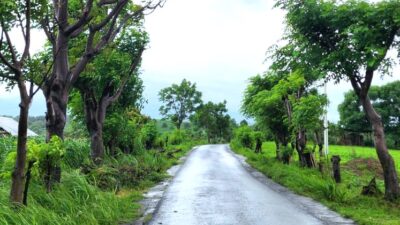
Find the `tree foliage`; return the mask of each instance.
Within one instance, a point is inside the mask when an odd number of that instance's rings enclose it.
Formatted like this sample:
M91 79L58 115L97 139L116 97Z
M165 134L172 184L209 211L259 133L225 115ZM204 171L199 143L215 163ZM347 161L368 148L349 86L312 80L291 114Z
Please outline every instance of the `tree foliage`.
M400 189L395 164L388 151L381 117L375 110L368 95L374 74L378 70L387 73L391 65L391 60L386 56L390 48L399 47L396 39L400 26L400 2L395 0L383 1L372 3L358 0L341 2L326 0L281 0L277 5L287 11L286 20L289 27L286 39L300 43L307 55L315 56L309 66L324 72L325 79L332 79L337 82L344 79L349 80L357 96L372 127L377 154L384 171L385 183L385 198L392 200L400 197Z
M400 147L400 140L398 136L400 129L400 101L398 96L400 96L400 81L396 81L382 86L372 86L369 92L369 95L373 105L376 110L381 116L387 138L388 147L395 148ZM353 91L345 93L345 99L338 107L340 118L339 124L341 128L348 132L361 133L368 133L372 132L368 119L357 97Z
M215 103L209 102L205 104L200 105L193 115L192 115L190 119L194 125L204 130L207 136L208 142L211 143L213 139L214 142L223 141L229 141L231 137L232 131L232 126L231 122L232 120L228 114L227 115L226 101L220 103Z
M165 116L171 119L175 124L178 129L180 129L182 122L190 116L202 102L201 97L201 92L196 90L196 84L186 80L184 78L180 84L174 84L171 86L160 90L159 94L160 100L165 104L160 107L160 113Z

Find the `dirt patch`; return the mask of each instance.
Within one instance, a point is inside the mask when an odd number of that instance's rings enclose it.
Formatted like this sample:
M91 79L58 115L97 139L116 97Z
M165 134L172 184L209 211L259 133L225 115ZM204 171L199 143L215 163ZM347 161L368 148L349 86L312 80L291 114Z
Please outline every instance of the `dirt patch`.
M382 179L383 179L383 170L380 163L377 159L371 158L356 158L345 163L343 167L348 170L349 170L359 176L374 174L377 178Z

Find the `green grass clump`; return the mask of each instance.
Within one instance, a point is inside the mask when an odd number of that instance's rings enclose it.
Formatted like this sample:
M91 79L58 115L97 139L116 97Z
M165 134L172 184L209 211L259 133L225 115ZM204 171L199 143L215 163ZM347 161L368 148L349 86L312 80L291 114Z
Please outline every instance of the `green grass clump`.
M89 184L85 178L76 170L63 173L62 182L54 187L54 189L51 193L47 193L43 187L36 183L32 184L27 207L23 206L17 209L10 207L8 199L10 182L4 182L0 187L0 224L36 224L40 225L51 224L117 224L120 222L128 221L138 215L139 204L133 202L134 199L138 199L140 192L131 192L129 195L121 197L109 192L104 192L94 186Z
M308 196L322 203L346 217L352 218L360 225L400 225L400 202L393 203L384 200L383 195L371 197L360 195L362 187L368 184L368 183L375 174L366 172L361 176L342 166L342 184L335 184L331 177L330 173L331 169L329 167L326 173L322 174L317 169L301 168L299 165L296 154L293 156L290 164L286 165L280 162L275 159L275 145L271 142L267 142L263 144L263 153L257 154L252 150L240 147L232 143L231 146L236 153L246 156L249 164L270 178L295 192L295 193ZM347 146L330 146L330 155L340 155L342 165L354 159L373 158L377 158L374 148ZM397 169L399 170L400 158L400 151L390 151L396 162ZM384 185L382 180L377 179L378 186L383 193Z

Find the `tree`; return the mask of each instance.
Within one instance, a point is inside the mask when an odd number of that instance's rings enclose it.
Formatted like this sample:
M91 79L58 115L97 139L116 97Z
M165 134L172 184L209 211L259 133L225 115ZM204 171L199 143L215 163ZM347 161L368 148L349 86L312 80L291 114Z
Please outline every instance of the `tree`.
M353 91L348 91L350 92L345 93L344 100L338 107L340 118L339 124L344 130L352 132L370 132L371 130L368 120L365 114L362 109L358 98Z
M295 130L302 130L302 129L314 132L315 139L319 147L319 151L321 162L323 158L322 139L319 134L322 129L323 125L321 119L323 115L324 111L323 110L327 103L326 95L321 95L314 91L309 93L306 95L301 97L298 101L294 103L293 108L292 121L292 125ZM299 159L304 160L303 165L307 165L309 167L315 167L316 164L313 156L312 155L311 149L306 149L305 144L303 147L304 149L302 153L303 157Z
M231 122L231 118L227 113L226 104L226 100L225 102L214 104L216 103L209 102L205 104L200 105L200 106L190 118L193 123L198 127L204 130L207 135L208 143L210 143L214 140L219 140L217 139L229 141L232 131Z
M36 24L34 19L40 14L39 5L43 3L42 1L29 0L21 1L15 1L5 0L0 2L0 29L1 33L0 42L0 81L6 81L10 87L17 86L19 91L20 99L20 108L19 117L17 147L17 155L14 170L12 174L12 182L10 196L10 201L13 203L22 204L24 197L25 172L27 153L27 133L29 110L30 105L35 94L37 93L38 89L35 90L32 80L36 73L38 64L30 55L31 37L31 31ZM19 53L13 39L10 34L12 30L19 33L23 40L23 51Z
M269 71L263 76L258 75L250 79L250 83L245 92L241 110L247 116L255 118L257 124L274 134L276 147L276 158L281 160L281 145L285 148L289 141L289 127L286 119L287 115L284 107L284 103L281 98L271 95L272 88L279 82L279 77L271 71Z
M169 87L162 89L159 93L160 100L165 104L159 108L161 114L171 119L179 130L183 121L190 116L201 103L201 92L196 90L196 84L186 80L187 79L183 79L179 85L175 84Z
M391 65L386 56L389 49L397 45L395 38L399 32L400 21L398 12L400 8L400 1L386 1L375 3L369 3L362 1L349 1L343 2L315 0L287 0L279 1L278 5L287 11L286 20L290 28L289 38L303 44L307 49L309 55L319 56L319 60L310 65L326 72L326 79L332 79L338 81L345 79L349 80L357 96L372 127L377 155L384 171L385 193L386 199L392 200L400 197L400 189L395 164L387 148L383 124L380 116L374 108L368 94L375 72L381 68L385 74Z
M398 147L400 143L399 141L398 134L400 130L400 100L398 96L400 96L400 81L396 81L382 86L372 86L370 89L369 94L372 104L381 117L387 139L388 145L390 147ZM372 131L365 113L356 95L353 91L345 93L345 100L338 106L340 117L339 123L342 129L349 132L356 133L369 133Z
M251 79L251 83L246 90L242 110L246 115L255 117L258 124L263 123L276 135L275 139L277 152L277 158L280 159L280 143L286 150L288 141L291 141L292 148L296 148L301 166L315 167L315 161L312 152L307 147L307 139L306 134L308 130L316 131L321 129L322 124L320 116L322 116L325 97L318 94L313 85L320 77L318 71L309 69L307 65L311 58L304 56L299 56L301 51L292 44L289 44L281 48L275 49L271 57L274 61L266 75L263 77L257 76ZM310 121L304 118L304 114L310 117ZM318 146L322 147L322 143Z
M78 79L75 85L79 91L80 96L75 95L74 104L70 105L74 116L82 116L82 104L84 110L86 126L90 136L91 142L91 155L94 162L100 163L104 156L103 128L108 108L117 101L124 91L132 93L134 98L130 99L132 104L140 103L141 93L143 89L142 82L138 76L138 69L140 65L142 53L147 42L147 34L141 31L141 24L137 27L132 27L129 31L125 31L115 44L110 46L97 56L93 62L88 64L86 69Z
M95 58L103 49L113 42L120 32L122 30L143 17L144 13L148 13L154 10L163 4L162 0L155 3L151 1L143 2L143 5L136 4L128 0L101 0L97 1L89 0L84 1L72 0L56 0L44 6L42 10L46 13L40 20L41 27L45 32L51 48L52 59L54 60L54 66L50 78L46 80L42 86L43 92L46 99L47 112L46 114L47 140L53 135L63 138L63 135L66 119L67 106L69 94L73 86L89 62ZM71 54L70 50L71 41L80 41L85 47L79 53Z
M248 123L244 118L241 122L240 120L240 126L248 126Z

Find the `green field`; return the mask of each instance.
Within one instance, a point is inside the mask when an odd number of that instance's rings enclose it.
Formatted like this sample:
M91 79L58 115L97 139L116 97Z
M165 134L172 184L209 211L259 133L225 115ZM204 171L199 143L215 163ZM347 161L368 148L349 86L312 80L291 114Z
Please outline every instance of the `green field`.
M383 192L384 190L383 182L380 178L379 172L375 168L378 164L375 149L366 147L344 146L330 146L329 158L333 155L340 155L341 159L342 183L337 185L332 179L330 173L331 169L326 167L326 171L323 175L316 169L301 168L298 163L296 152L293 156L290 165L285 165L275 159L275 146L273 142L267 142L263 144L263 150L262 154L255 154L252 150L240 147L232 143L231 146L234 151L247 157L248 163L272 179L299 194L308 196L326 205L346 217L354 219L358 224L365 225L400 225L400 202L392 203L388 202L383 199L383 194L374 197L364 196L360 194L363 186L368 184L372 177L377 176L377 181L379 189ZM392 150L390 152L396 162L396 167L400 173L400 151Z

